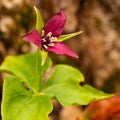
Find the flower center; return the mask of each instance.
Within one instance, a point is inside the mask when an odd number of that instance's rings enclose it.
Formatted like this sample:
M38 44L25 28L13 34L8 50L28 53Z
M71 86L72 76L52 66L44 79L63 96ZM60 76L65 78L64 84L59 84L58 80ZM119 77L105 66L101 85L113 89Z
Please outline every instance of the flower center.
M42 46L45 50L49 47L54 47L55 45L56 40L57 42L57 37L53 37L52 34L52 32L49 32L46 36L44 30L42 30L41 39L41 44Z

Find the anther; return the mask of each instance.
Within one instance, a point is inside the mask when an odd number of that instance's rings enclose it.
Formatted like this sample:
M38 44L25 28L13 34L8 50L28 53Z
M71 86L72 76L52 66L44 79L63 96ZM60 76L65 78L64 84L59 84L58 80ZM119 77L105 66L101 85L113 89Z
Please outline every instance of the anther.
M54 43L50 43L49 42L48 46L52 47L56 45Z
M52 36L52 32L50 32L45 36L47 36L51 37Z
M43 46L46 50L48 48L47 45L43 45Z
M42 40L43 42L47 42L46 41L43 37Z
M43 37L45 35L45 31L43 30L42 29L41 37Z
M50 42L56 42L57 41L57 37L51 37L50 40Z

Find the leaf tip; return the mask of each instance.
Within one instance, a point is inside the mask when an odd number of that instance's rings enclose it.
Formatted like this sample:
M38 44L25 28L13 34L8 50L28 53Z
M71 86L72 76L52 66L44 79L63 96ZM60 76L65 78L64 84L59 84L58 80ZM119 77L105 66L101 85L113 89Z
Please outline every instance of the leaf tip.
M82 31L77 32L80 34L84 32Z
M34 9L37 10L36 6L34 4Z

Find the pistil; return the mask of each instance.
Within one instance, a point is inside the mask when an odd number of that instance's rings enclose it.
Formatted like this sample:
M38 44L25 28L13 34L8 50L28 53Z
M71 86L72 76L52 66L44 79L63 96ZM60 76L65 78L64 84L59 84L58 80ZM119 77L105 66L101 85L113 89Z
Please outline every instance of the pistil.
M48 48L49 47L54 47L55 45L56 40L57 42L57 37L53 37L52 34L52 32L49 32L46 36L44 30L42 30L41 36L42 46L46 51Z

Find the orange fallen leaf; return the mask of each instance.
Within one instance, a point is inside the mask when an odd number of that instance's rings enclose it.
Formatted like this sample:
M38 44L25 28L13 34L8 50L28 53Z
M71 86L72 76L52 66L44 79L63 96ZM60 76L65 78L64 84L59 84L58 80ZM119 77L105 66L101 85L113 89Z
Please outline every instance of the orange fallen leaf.
M109 98L101 100L95 102L91 102L86 108L84 112L82 117L76 120L120 120L120 95L116 95L114 96L113 96Z

